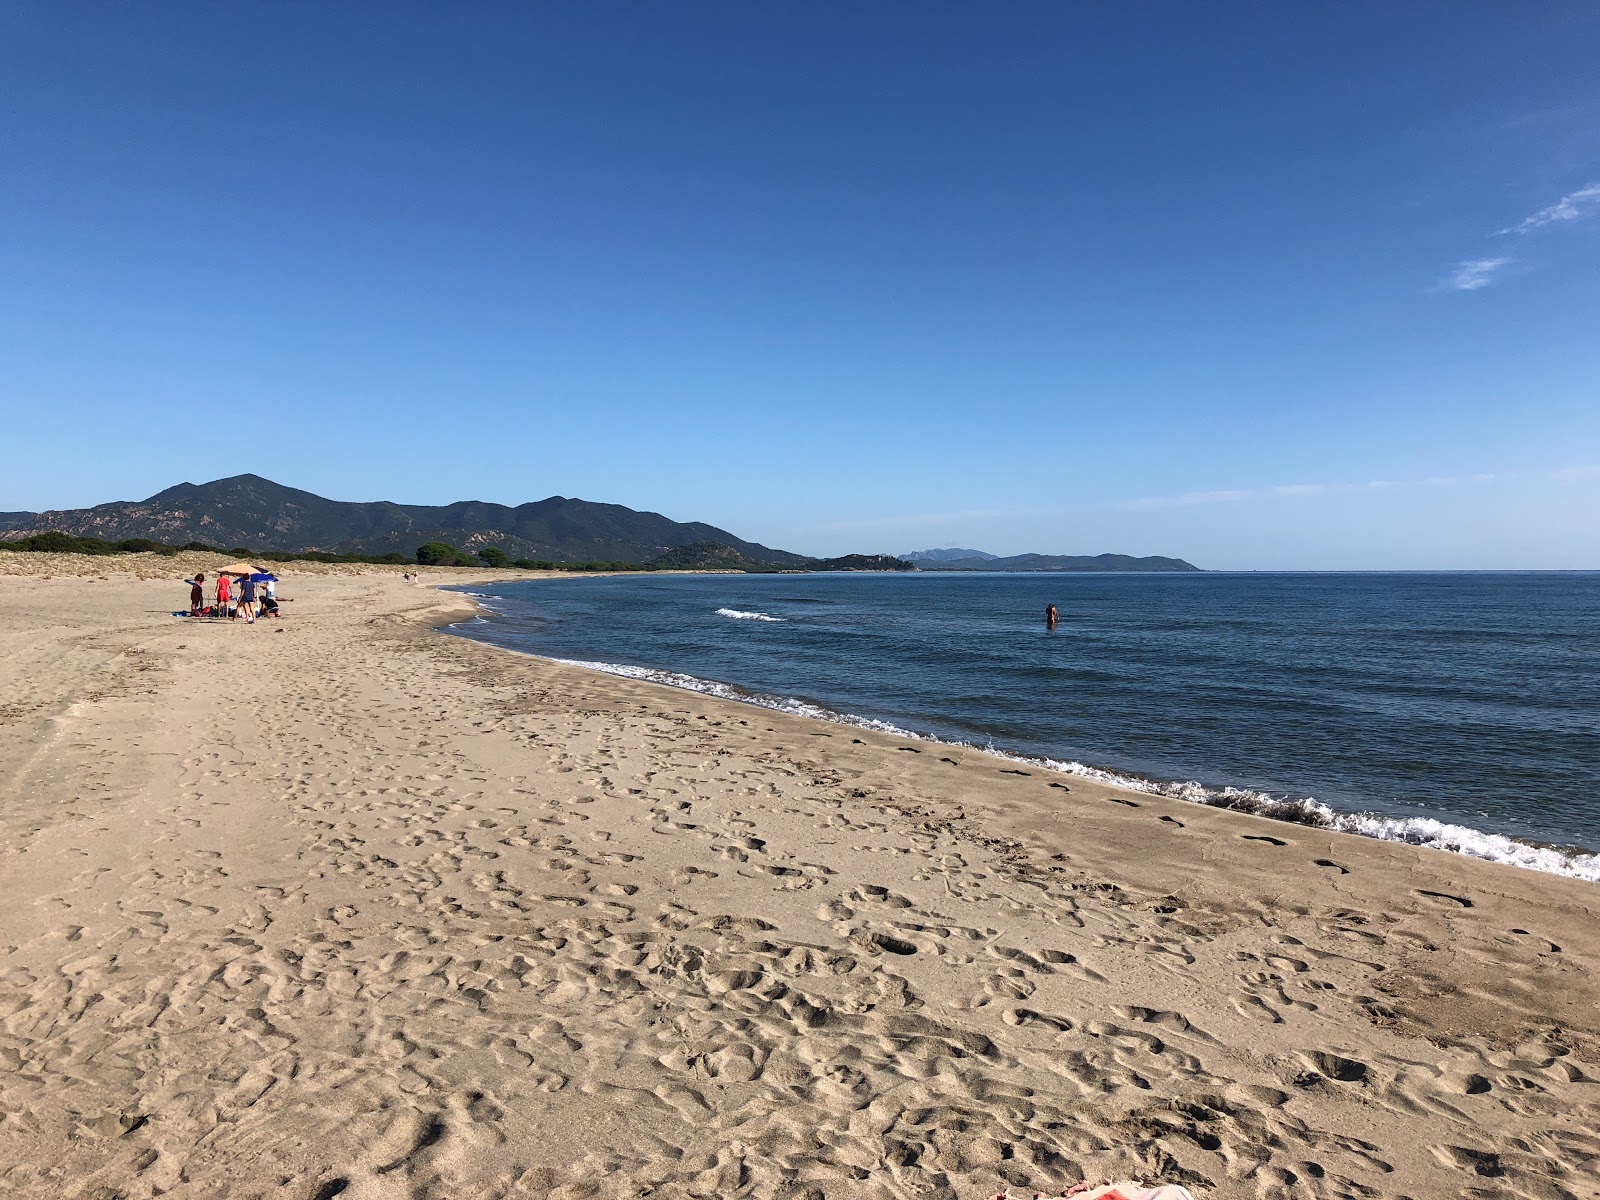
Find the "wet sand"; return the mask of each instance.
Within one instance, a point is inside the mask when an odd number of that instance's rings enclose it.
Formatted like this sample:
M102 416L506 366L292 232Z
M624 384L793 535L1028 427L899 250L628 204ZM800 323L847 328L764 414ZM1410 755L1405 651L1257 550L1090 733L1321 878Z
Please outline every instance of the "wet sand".
M1219 1197L1600 1196L1600 943L1595 885L1053 777L979 754L831 725L510 654L432 631L466 602L387 574L288 574L283 621L247 626L171 619L187 598L181 582L0 577L0 1194L21 1197L192 1197L982 1196L1108 1176L1180 1183Z

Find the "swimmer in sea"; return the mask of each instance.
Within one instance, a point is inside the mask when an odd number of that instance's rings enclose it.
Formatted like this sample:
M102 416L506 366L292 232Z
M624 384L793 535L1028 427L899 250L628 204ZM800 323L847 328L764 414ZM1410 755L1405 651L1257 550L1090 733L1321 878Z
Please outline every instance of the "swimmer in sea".
M1046 624L1048 629L1053 629L1057 626L1058 614L1055 604L1051 603L1046 606L1045 613Z

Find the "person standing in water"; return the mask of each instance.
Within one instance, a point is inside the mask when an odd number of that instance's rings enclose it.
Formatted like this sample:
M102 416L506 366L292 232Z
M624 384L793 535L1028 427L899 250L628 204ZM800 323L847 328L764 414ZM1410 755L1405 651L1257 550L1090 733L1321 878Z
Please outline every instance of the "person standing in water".
M1058 621L1058 616L1057 607L1052 603L1046 605L1045 613L1045 617L1047 629L1055 629Z

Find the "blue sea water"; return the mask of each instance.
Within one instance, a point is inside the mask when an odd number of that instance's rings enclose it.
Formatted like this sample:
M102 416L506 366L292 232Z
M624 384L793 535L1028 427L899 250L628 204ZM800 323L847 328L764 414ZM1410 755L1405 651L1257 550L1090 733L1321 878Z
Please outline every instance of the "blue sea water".
M1600 573L1267 573L1011 575L927 573L909 574L626 576L478 585L487 618L457 630L496 645L782 707L862 720L1050 762L1060 769L1107 771L1153 789L1600 879L1600 696ZM1042 610L1053 601L1062 612L1058 628L1046 630Z

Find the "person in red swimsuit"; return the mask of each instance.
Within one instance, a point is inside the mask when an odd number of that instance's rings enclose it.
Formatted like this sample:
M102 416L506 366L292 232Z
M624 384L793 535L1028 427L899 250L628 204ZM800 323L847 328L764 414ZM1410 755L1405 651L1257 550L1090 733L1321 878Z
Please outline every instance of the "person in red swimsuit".
M217 616L226 617L230 615L228 611L231 594L231 581L227 575L219 574L217 578L216 591Z

